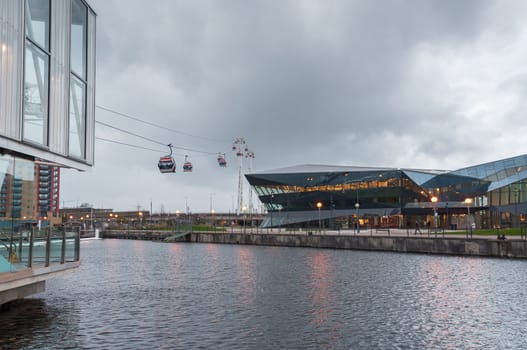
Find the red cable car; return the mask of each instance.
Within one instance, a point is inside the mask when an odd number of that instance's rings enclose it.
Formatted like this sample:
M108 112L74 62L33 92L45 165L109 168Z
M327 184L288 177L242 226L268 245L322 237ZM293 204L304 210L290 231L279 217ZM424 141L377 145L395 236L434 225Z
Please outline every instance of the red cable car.
M227 165L227 163L225 159L225 155L220 153L219 153L217 158L218 164L221 167L226 167Z
M161 173L174 173L176 170L176 164L172 156L172 146L170 143L168 146L170 149L170 154L162 157L160 158L158 163L158 167Z
M189 161L188 160L188 155L185 155L185 161L183 167L183 171L186 172L192 172L193 166L191 162Z
M174 173L176 170L176 165L174 160L170 155L159 158L158 167L161 173Z

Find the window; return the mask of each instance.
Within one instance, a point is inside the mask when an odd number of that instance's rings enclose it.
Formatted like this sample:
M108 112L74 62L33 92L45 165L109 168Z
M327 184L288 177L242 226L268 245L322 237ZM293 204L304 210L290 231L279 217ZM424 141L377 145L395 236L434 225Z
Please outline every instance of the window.
M86 69L87 35L87 7L79 0L74 0L72 3L72 12L71 35L71 69L76 75L85 80L86 78Z
M85 84L73 75L72 75L70 83L71 84L70 91L70 107L69 130L69 149L70 155L80 158L84 158L85 150L85 99L86 93Z
M23 128L23 138L28 141L47 146L48 124L49 69L49 37L50 5L49 1L26 0L26 41L25 60L24 81L24 105Z
M70 86L69 125L69 155L84 160L86 152L86 102L87 66L86 62L87 52L87 8L81 0L73 0L72 5L71 40L71 63Z
M50 5L49 0L26 0L26 37L38 45L45 50L49 52L49 39L50 17Z

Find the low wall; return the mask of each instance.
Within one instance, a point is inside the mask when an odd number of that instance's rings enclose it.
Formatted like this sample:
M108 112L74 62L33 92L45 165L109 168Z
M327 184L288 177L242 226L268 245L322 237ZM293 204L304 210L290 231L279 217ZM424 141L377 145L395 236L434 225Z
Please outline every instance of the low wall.
M192 242L234 244L299 247L345 249L385 251L408 253L443 254L447 255L478 256L517 258L527 258L527 241L516 239L500 240L489 238L474 238L470 239L449 237L441 238L370 236L306 235L290 234L265 234L215 233L193 232L188 237L186 241Z
M109 238L158 240L205 243L257 245L320 248L343 249L386 251L408 253L441 254L448 255L518 258L527 259L527 240L513 239L499 240L495 238L470 238L450 237L440 238L417 236L407 236L323 235L256 233L200 232L190 232L183 236L171 240L174 236L174 232L121 231L103 232L101 237Z

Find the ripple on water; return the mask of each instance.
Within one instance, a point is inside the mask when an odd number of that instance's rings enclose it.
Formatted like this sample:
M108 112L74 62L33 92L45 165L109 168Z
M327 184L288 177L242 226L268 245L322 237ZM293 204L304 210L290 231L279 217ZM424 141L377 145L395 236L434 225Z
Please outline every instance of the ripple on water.
M9 311L0 314L2 329L0 348L39 349L43 348L180 349L196 348L241 349L309 348L314 349L394 349L523 348L525 344L522 337L527 317L525 290L527 283L526 262L503 260L334 250L201 244L163 244L139 241L100 240L82 243L82 265L76 272L47 282L47 292L20 303Z

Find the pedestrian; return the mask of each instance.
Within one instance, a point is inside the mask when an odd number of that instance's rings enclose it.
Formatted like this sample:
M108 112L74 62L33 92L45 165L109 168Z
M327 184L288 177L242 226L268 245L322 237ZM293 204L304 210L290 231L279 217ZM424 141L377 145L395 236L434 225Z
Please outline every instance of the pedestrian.
M416 219L415 228L414 236L415 235L418 233L421 235L421 232L419 223Z

